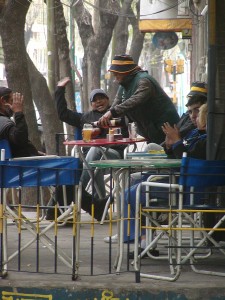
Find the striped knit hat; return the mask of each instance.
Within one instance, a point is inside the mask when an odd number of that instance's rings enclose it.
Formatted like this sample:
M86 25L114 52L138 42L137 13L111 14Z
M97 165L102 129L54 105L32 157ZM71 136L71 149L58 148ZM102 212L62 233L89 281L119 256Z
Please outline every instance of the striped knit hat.
M190 92L188 93L187 97L191 97L199 95L199 96L203 96L207 97L207 84L204 82L193 82L191 88Z
M111 65L109 69L110 72L123 73L131 72L133 70L137 67L137 65L133 60L133 58L129 55L126 54L122 55L116 55L112 61Z

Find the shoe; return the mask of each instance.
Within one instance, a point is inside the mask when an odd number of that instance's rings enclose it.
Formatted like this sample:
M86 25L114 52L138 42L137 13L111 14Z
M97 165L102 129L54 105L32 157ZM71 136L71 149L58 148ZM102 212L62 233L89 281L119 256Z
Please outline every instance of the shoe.
M98 221L100 222L102 218L105 208L108 198L104 198L106 199L96 200L94 202L94 218Z
M159 251L156 249L150 249L148 252L153 256L158 257L159 255ZM134 251L130 252L129 253L129 259L134 259ZM138 255L142 253L144 250L144 249L139 247L138 250ZM146 258L149 257L147 253L145 253L142 257L142 258Z
M161 213L158 217L157 221L162 225L167 225L169 220L168 219L168 214L164 213Z
M118 243L118 234L114 234L116 235L111 236L111 243L114 244ZM110 237L108 236L103 239L105 243L110 243Z
M87 192L83 187L82 190L82 197L81 208L85 211L91 215L92 215L92 202L94 205L94 217L97 221L101 221L104 211L106 203L107 203L108 197L107 197L103 199L95 199L97 198L92 199L92 195Z

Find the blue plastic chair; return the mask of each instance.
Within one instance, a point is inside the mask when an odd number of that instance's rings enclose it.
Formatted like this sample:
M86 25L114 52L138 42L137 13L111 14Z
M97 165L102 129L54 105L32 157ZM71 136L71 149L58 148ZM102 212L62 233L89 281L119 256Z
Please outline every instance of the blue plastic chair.
M82 140L82 129L79 128L75 128L75 135L74 136L75 140Z
M180 187L182 192L181 195L182 196L189 191L191 200L190 205L184 205L181 200L180 206L182 213L182 219L187 219L190 223L191 227L195 227L192 232L193 233L196 229L200 231L203 237L198 242L191 250L186 257L181 260L181 264L183 264L190 259L192 270L198 273L210 275L225 276L225 272L217 272L205 270L200 270L196 268L195 263L197 259L193 259L195 252L205 244L210 244L225 255L225 251L221 248L220 244L216 241L212 234L225 222L225 211L224 207L218 207L217 203L219 198L224 199L224 193L223 188L225 185L225 160L203 160L185 157L182 160L181 172L179 182ZM207 213L207 216L212 213L220 214L219 219L209 228L202 227L202 225L199 221L194 219L193 214L195 213ZM202 205L197 204L199 197L206 198L206 203ZM225 228L219 228L224 232L225 232Z
M181 163L179 182L175 184L155 182L143 182L139 184L139 188L137 192L136 205L136 217L135 240L135 258L134 265L137 272L138 280L142 277L172 281L178 280L181 270L180 266L190 260L193 271L203 274L225 276L225 272L218 272L203 270L198 270L194 264L197 259L202 259L207 257L207 255L196 255L197 250L205 243L209 241L212 245L216 247L225 255L225 251L220 246L216 240L212 236L215 230L225 222L225 210L216 206L218 197L224 197L224 193L220 193L221 187L225 187L225 160L212 161L196 159L187 157L183 157ZM174 252L178 253L176 260L168 256L170 262L175 261L174 274L169 276L163 276L152 274L146 274L140 273L138 250L139 224L138 218L141 213L152 222L154 227L159 227L161 226L154 218L152 214L155 211L169 214L170 223L166 232L169 238L172 236L173 245L171 246ZM144 207L139 210L139 203L141 191L141 187L154 187L173 190L171 191L178 193L179 197L177 205L169 205L167 208L163 207ZM205 213L221 213L221 217L212 228L204 228L197 217L195 219L196 213L200 214ZM183 240L182 239L183 231L191 230L189 251L185 255L181 252ZM216 199L209 204L199 204L201 199L205 199L206 195L210 195L210 201L213 196ZM202 238L196 242L194 238L194 233L198 230L201 234ZM176 240L174 239L172 233L174 227L176 231ZM155 241L153 239L147 247L151 247ZM188 221L190 226L184 226ZM187 198L191 201L187 204ZM184 247L188 250L188 245ZM147 252L143 251L142 255ZM170 252L170 244L168 250ZM160 237L158 233L157 238Z

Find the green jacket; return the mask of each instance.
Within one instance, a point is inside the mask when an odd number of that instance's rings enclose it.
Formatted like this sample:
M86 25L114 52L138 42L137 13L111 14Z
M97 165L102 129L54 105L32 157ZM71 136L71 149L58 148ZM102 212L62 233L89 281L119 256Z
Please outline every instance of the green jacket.
M138 133L151 142L160 144L165 140L165 136L161 128L161 127L165 122L169 122L171 125L176 124L179 120L179 116L175 107L171 100L155 79L148 74L147 71L138 70L138 73L137 71L125 77L125 80L121 83L116 97L110 110L114 118L115 117L126 115L130 122L137 122Z

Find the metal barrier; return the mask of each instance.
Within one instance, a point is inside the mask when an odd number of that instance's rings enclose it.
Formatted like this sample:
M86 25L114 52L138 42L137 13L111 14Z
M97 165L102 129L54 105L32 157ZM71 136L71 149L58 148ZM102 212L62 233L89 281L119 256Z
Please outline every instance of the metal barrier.
M2 277L7 276L8 266L12 260L15 263L15 257L17 257L17 270L21 272L24 268L22 257L22 253L29 251L35 252L31 265L35 266L35 273L40 271L40 259L41 251L43 246L53 253L54 261L54 272L57 273L58 260L71 269L72 278L76 278L76 255L79 249L76 245L76 227L77 207L79 204L79 186L80 171L78 168L79 160L72 157L47 157L32 157L0 162L0 246L0 273ZM74 189L74 198L70 200L70 205L59 207L64 210L60 216L57 215L58 205L55 206L55 215L54 222L50 223L40 219L40 212L48 207L43 205L41 192L43 187L54 186L56 189L66 185ZM67 220L71 218L73 224L71 250L72 248L72 256L67 254L58 247L58 225ZM36 201L36 205L28 205L22 204L22 188L32 187L36 189L35 195ZM18 192L18 204L9 204L7 201L7 191L11 188L16 188ZM17 236L15 236L16 231L14 231L14 238L11 238L7 232L10 221L13 226L17 225ZM17 240L17 249L15 249L9 254L10 248L8 244ZM33 217L29 217L24 211L29 209L33 210ZM25 229L30 234L24 238L22 229ZM31 248L35 242L35 250ZM56 191L56 204L58 201ZM50 233L49 237L46 232Z

